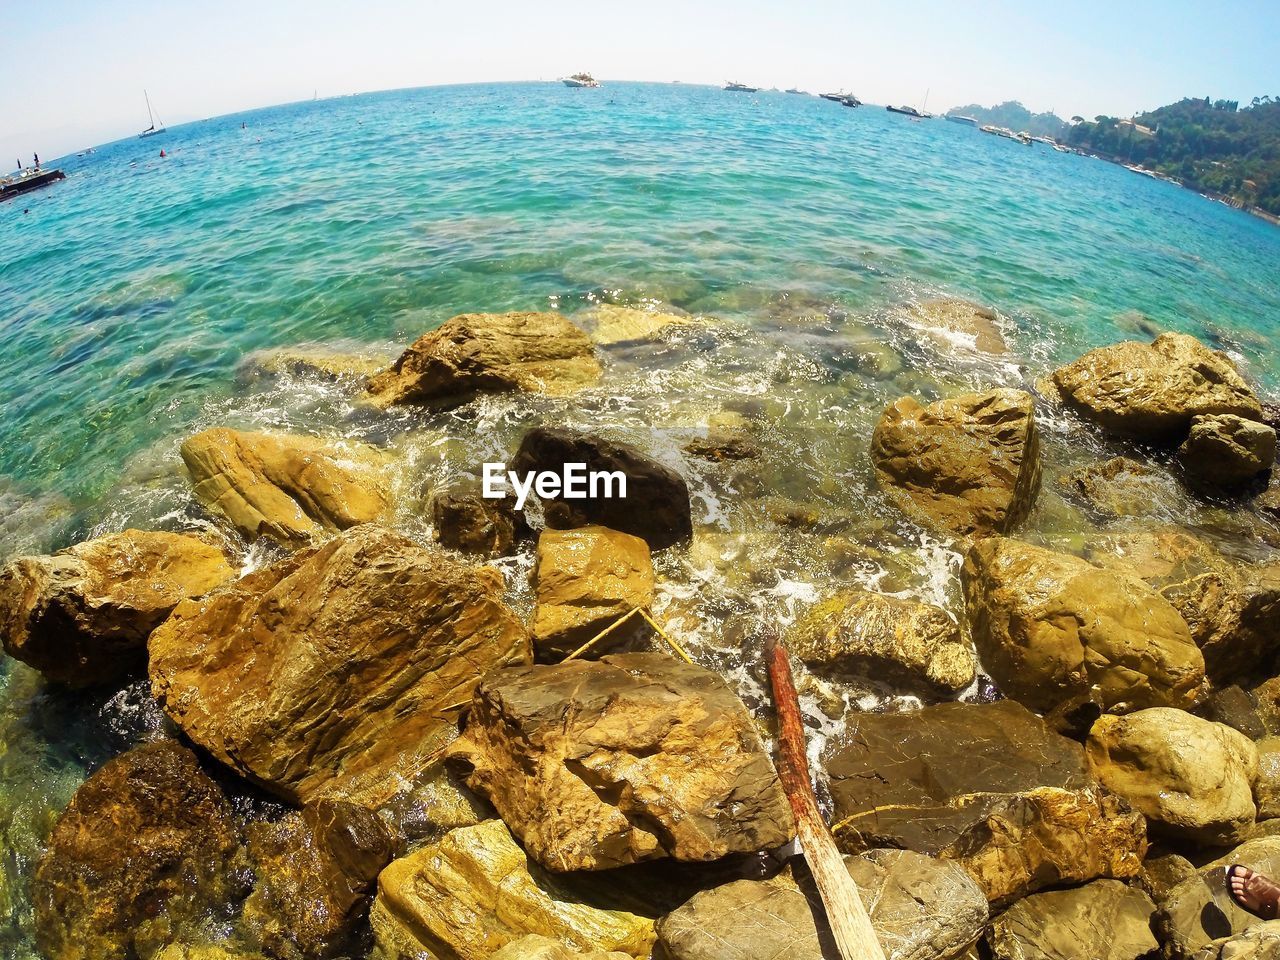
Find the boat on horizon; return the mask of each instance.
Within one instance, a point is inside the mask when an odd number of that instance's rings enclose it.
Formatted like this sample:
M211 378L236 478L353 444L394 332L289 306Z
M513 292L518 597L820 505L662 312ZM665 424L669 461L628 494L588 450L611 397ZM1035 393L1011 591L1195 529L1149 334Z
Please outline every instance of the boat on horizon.
M948 121L974 126L978 125L977 119L971 116L954 114L949 113L944 115L944 119Z
M62 170L56 168L50 169L28 167L21 169L15 177L0 177L0 201L6 200L67 178Z
M891 105L884 108L889 112L901 114L918 119L924 119L925 115L913 107L909 106L900 106L896 107Z
M565 86L573 88L597 88L602 85L588 73L580 73L565 77L560 80Z
M738 92L748 92L752 93L757 92L759 88L733 81L730 81L722 88L727 91Z
M843 106L850 107L860 107L863 103L855 96L850 94L844 97L839 101Z
M809 95L806 91L793 87L786 90L785 93L789 94L802 95Z
M825 93L819 94L820 98L836 102L842 102L850 95L843 92L831 93Z
M167 132L162 120L157 127L157 118L152 109L147 91L144 88L144 97L146 101L150 123L148 127L138 134L138 138L144 138Z

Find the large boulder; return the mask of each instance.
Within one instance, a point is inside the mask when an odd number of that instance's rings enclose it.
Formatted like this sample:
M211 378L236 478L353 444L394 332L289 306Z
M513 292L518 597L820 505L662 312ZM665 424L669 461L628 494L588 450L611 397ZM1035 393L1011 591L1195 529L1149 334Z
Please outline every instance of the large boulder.
M1151 466L1119 455L1103 462L1087 464L1059 477L1059 483L1066 498L1080 506L1097 519L1104 522L1132 516L1146 516L1161 510L1169 510L1179 500L1179 491L1176 483L1171 477Z
M377 405L413 404L447 408L463 404L480 395L521 391L561 395L569 394L598 382L602 373L589 337L560 314L552 312L516 312L496 314L465 314L454 317L418 339L388 369L370 378L369 397Z
M1280 920L1259 923L1238 934L1216 940L1202 948L1195 956L1195 960L1280 960Z
M1234 414L1257 422L1264 414L1256 396L1224 353L1211 350L1191 335L1164 332L1150 344L1128 341L1094 350L1054 372L1053 381L1064 400L1083 415L1114 435L1155 443L1177 444L1187 436L1195 415Z
M1132 572L1158 590L1180 612L1205 660L1206 675L1218 685L1272 677L1278 656L1273 640L1280 629L1280 564L1250 565L1227 557L1205 540L1178 529L1125 532L1094 539L1087 550L1088 559L1095 564Z
M987 538L971 546L961 573L972 636L983 664L1003 693L1042 713L1085 701L1115 712L1154 706L1193 707L1204 694L1204 660L1178 610L1139 578L1123 571L1102 569L1079 558L1006 538Z
M942 609L910 599L862 590L840 592L816 604L799 619L791 633L789 649L811 666L821 669L867 676L937 695L951 695L965 689L973 682L976 671L976 656L954 619Z
M518 528L517 517L509 499L484 498L478 489L457 485L434 492L430 502L434 539L444 547L488 558L508 555L514 552Z
M1043 787L991 801L964 800L960 803L987 807L984 815L940 853L963 867L975 880L993 905L1002 905L1044 888L1089 881L1098 878L1130 879L1140 873L1147 848L1145 819L1124 801L1095 787L1078 790Z
M1226 890L1225 867L1237 863L1270 877L1280 876L1280 837L1271 836L1248 841L1215 860L1201 865L1195 875L1179 883L1161 900L1157 917L1157 931L1166 946L1167 955L1175 960L1188 960L1213 942L1271 925L1235 905ZM1225 957L1237 960L1237 954L1226 952Z
M850 853L879 846L903 848L936 855L950 847L968 829L985 821L986 815L999 801L1043 786L1074 790L1088 786L1082 746L1050 730L1045 722L1012 700L981 704L945 703L903 713L858 714L846 741L826 761L836 822L834 828L839 844Z
M600 495L569 499L558 497L541 498L548 526L560 529L595 524L641 537L655 550L689 540L693 533L688 485L680 474L628 444L610 441L595 435L564 429L541 427L527 432L509 466L514 472L546 471L561 475L566 464L585 464L585 471L624 474L626 497L618 496L618 484L613 484L613 496L606 496L603 484L596 492Z
M226 918L245 891L241 841L231 807L217 785L201 769L194 754L173 741L165 741L136 748L107 762L80 787L57 823L37 867L31 891L39 947L47 960L115 960L120 957L145 955L194 929L210 916Z
M450 957L459 960L489 960L494 953L531 934L546 936L582 951L618 951L633 957L649 957L654 938L653 919L645 904L622 878L591 876L589 884L549 874L528 858L501 820L490 820L478 825L454 830L438 842L392 862L379 874L377 893L370 918L376 941L386 960L419 960L424 957Z
M998 321L998 314L992 309L963 299L944 297L930 299L909 306L903 313L903 318L908 324L925 334L941 349L953 351L957 348L1000 357L1009 351Z
M965 537L1007 532L1029 513L1040 486L1039 443L1032 396L1020 390L998 389L983 393L958 395L924 406L907 396L886 408L872 436L870 453L879 485L909 517L951 535Z
M368 524L293 554L199 601L183 602L149 640L152 692L187 736L242 774L296 803L327 797L379 803L414 780L451 735L460 712L483 673L495 667L531 659L528 635L515 614L503 604L501 573L460 563L439 549L426 549L395 533Z
M1191 421L1189 435L1179 449L1179 458L1188 477L1194 486L1227 493L1239 492L1253 484L1274 465L1276 454L1276 432L1273 427L1233 414L1196 415Z
M1085 748L1091 772L1105 787L1124 798L1147 817L1152 831L1178 839L1221 845L1240 841L1257 816L1252 789L1258 773L1258 756L1254 743L1234 729L1172 708L1151 708L1122 717L1102 716L1094 725Z
M638 537L596 525L565 530L544 529L539 536L533 579L536 603L532 629L535 648L541 659L562 660L622 616L637 608L648 608L654 599L654 574L648 544Z
M992 923L987 939L994 960L1142 960L1154 956L1159 947L1150 927L1156 907L1144 892L1115 880L1098 880L1081 887L1035 894L1015 904Z
M739 880L698 893L678 909L659 920L656 929L665 956L673 960L822 960L831 935L810 884L802 886L785 874L768 881ZM979 938L988 917L988 907L983 895L961 868L927 856L904 850L875 850L844 861L857 886L887 960L948 960L959 955Z
M18 557L0 572L0 636L6 653L40 670L48 679L77 688L116 681L145 667L147 638L181 600L203 595L236 575L222 551L193 535L127 530L81 543L51 556Z
M225 517L243 536L251 540L264 536L287 546L300 546L324 531L336 531L380 519L390 508L388 464L381 452L362 444L330 441L312 437L278 433L251 433L216 427L197 434L183 443L180 453L193 481L195 494L212 511Z
M782 845L792 837L791 815L776 774L752 720L725 681L709 670L660 654L615 654L598 661L569 661L557 665L514 668L493 675L477 688L463 737L450 747L450 756L465 765L468 785L488 798L531 855L542 865L555 871L598 870L664 857L705 862L736 852L753 852Z
M243 906L242 924L269 955L286 960L318 960L338 955L364 918L378 873L391 861L396 846L393 836L377 815L367 808L342 801L321 800L274 822L256 822L247 827L248 847L257 875L256 887Z

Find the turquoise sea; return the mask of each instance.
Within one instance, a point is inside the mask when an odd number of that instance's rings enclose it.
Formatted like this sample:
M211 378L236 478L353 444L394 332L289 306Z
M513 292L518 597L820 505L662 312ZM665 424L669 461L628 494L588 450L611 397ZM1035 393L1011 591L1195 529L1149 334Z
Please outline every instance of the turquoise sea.
M387 447L402 463L400 526L425 538L421 500L440 478L507 455L530 422L565 422L623 435L676 462L682 440L725 410L751 419L765 453L749 477L680 461L693 486L698 539L686 555L662 557L662 608L697 658L734 674L751 705L755 683L740 651L742 618L761 613L786 618L838 579L909 591L955 609L954 551L899 522L869 483L865 449L882 406L905 392L931 398L959 386L1024 385L1090 347L1170 328L1191 333L1230 353L1269 399L1280 390L1280 229L1179 188L1101 161L1022 145L939 119L919 123L872 106L850 109L813 97L676 85L611 84L594 91L531 83L417 89L307 102L196 122L60 160L68 180L0 208L0 560L132 525L184 529L211 523L191 497L175 451L186 435L215 424L357 437ZM314 344L386 355L458 312L556 308L574 315L596 303L661 304L706 319L653 345L607 350L605 383L575 399L493 399L447 415L375 414L331 382L260 375L251 358L267 348ZM30 955L27 878L50 824L85 774L118 749L164 730L143 682L71 701L7 659L0 668L0 954ZM967 297L998 309L1011 355L995 360L933 343L900 319L903 305L940 294ZM1090 522L1054 493L1054 474L1112 450L1076 424L1046 422L1046 485L1027 535L1061 539L1088 535ZM1215 505L1178 500L1155 511L1251 548L1258 536ZM810 690L837 737L840 704L881 702L892 690ZM528 607L527 554L506 564L513 604Z

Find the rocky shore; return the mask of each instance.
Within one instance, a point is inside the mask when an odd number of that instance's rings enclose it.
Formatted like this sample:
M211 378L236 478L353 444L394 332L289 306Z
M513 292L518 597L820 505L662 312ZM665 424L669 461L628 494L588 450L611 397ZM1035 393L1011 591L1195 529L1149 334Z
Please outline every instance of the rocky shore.
M842 514L776 494L759 471L770 408L715 409L677 453L547 421L530 425L505 455L512 470L559 471L569 462L626 476L628 498L535 496L523 511L482 496L475 451L452 483L414 492L413 465L366 440L212 426L175 443L200 522L181 530L109 532L48 555L9 557L0 573L0 636L6 653L39 673L52 696L82 696L144 679L165 721L155 736L99 766L53 825L30 878L36 943L48 960L303 960L369 956L381 960L818 960L835 956L772 758L773 714L761 692L761 617L694 604L671 586L673 563L711 563L731 586L759 578L770 556L710 523L688 463L720 473L726 494L758 501L775 527L814 534L830 564L821 588L780 625L797 662L817 753L818 795L889 960L1223 960L1280 956L1280 928L1236 909L1224 892L1222 866L1234 862L1280 876L1280 566L1273 558L1280 488L1270 486L1278 416L1227 356L1184 334L1100 347L1055 370L1031 371L1022 387L995 382L895 397L831 471L865 474L890 515L871 519L898 532L870 538L867 503L848 502ZM606 385L619 358L700 334L701 318L608 304L577 323L554 312L459 315L413 343L390 365L302 349L261 365L339 384L368 418L471 416L493 396L530 405ZM950 299L911 305L902 321L928 349L954 349L1001 362L1008 350L995 311ZM1092 519L1089 536L1028 536L1028 520L1050 497ZM1170 502L1219 510L1251 550L1163 518ZM930 549L947 550L947 602L894 580ZM897 378L903 358L871 338L849 347L857 377ZM1071 470L1047 470L1044 449L1051 420L1091 443ZM396 527L404 509L424 517L433 543ZM710 631L733 656L701 655L689 638ZM882 574L871 584L850 574L873 556ZM528 572L527 600L512 596L511 571ZM676 651L640 616L640 608L682 646Z

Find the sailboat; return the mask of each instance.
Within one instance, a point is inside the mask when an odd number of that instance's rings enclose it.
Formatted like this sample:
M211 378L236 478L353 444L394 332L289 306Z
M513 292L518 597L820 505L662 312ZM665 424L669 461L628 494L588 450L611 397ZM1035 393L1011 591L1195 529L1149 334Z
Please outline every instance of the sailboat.
M152 109L147 92L144 88L144 97L146 100L150 123L148 127L138 135L140 139L165 132L166 129L161 120L159 126L157 126L157 118Z

